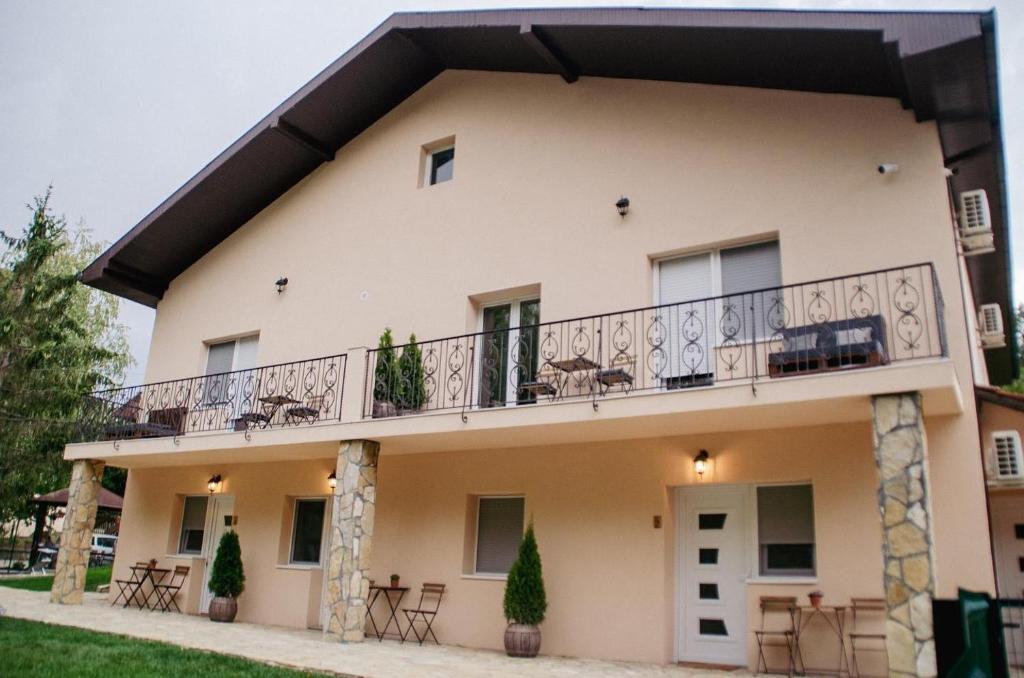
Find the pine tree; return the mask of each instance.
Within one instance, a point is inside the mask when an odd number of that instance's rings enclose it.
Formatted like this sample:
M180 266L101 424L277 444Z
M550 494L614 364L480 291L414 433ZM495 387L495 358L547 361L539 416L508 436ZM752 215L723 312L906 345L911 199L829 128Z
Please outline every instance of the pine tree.
M547 606L546 597L542 575L542 565L531 521L520 544L517 558L508 574L504 598L504 615L509 622L530 625L539 625L544 619Z
M392 336L390 327L385 329L379 340L378 350L376 354L375 376L373 394L374 402L394 402L400 394L398 392L398 372Z
M223 534L219 543L210 576L208 587L215 596L236 598L244 591L245 576L241 556L239 539L235 530L229 530Z
M410 335L409 344L405 346L397 364L400 377L400 392L396 400L403 409L415 411L420 409L426 402L426 390L424 369L421 350L417 345L415 333Z

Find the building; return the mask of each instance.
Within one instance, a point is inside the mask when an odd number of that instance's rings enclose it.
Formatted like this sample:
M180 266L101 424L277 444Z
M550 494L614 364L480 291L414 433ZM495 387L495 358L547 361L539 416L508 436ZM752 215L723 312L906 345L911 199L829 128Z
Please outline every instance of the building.
M1014 348L997 339L1011 329L1008 251L992 13L856 13L613 9L395 14L238 140L85 270L84 283L158 308L145 385L94 395L83 419L83 441L69 446L84 511L100 463L130 468L115 574L149 558L192 567L183 608L197 614L209 604L202 582L218 535L230 526L239 533L248 580L238 613L243 620L324 630L347 641L362 640L369 579L448 585L435 630L444 643L501 648L503 577L526 522L536 526L549 597L543 652L632 660L756 664L761 596L824 594L835 605L859 596L887 598L887 650L894 673L934 675L930 600L963 588L994 591L981 449L974 386L1013 378ZM76 552L65 547L53 598L74 603ZM385 327L394 331L397 355L376 349Z

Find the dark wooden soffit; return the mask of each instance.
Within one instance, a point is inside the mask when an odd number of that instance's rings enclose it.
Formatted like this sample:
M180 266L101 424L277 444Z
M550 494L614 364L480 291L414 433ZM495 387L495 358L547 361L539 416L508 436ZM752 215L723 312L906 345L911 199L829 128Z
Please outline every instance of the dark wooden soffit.
M652 9L553 9L468 11L394 14L270 113L175 192L83 271L82 282L154 307L172 280L350 141L447 68L553 74L569 83L587 76L703 83L897 98L921 120L937 120L945 154L962 165L956 188L986 188L993 203L999 251L970 263L977 298L1011 307L1001 137L998 114L992 15L983 13L871 12L824 12Z
M1012 409L1017 411L1024 412L1024 395L1003 390L995 387L979 385L975 387L975 394L976 398L979 403L989 403Z

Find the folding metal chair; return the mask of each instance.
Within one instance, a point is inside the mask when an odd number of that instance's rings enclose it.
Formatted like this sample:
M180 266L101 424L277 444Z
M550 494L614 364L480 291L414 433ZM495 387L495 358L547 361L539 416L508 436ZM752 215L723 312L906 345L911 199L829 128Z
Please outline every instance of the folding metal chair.
M190 567L180 565L175 567L169 582L156 584L154 588L157 596L155 607L159 607L163 612L167 612L172 605L180 614L181 610L174 599L182 587L190 571Z
M754 631L758 647L758 659L755 674L763 673L775 673L793 676L796 667L795 648L797 602L796 597L772 596L762 596L760 600L761 620L761 628ZM787 663L785 670L769 670L765 648L785 648Z
M148 561L139 561L135 563L135 568L131 569L129 579L115 579L114 582L118 587L119 591L118 595L110 605L115 607L122 599L127 607L130 597L133 601L141 586L143 574L138 573L143 572L149 565Z
M881 653L885 658L886 664L886 670L877 675L883 676L888 674L888 660L885 640L887 636L884 632L886 616L886 604L884 599L878 598L851 598L852 622L849 635L852 659L852 676L862 676L858 663L858 651L865 652ZM864 629L865 621L870 622L873 630L869 633Z
M435 643L439 645L439 642L431 627L436 617L445 588L445 584L433 583L424 583L421 592L420 600L416 608L402 608L409 623L405 632L402 636L402 641L405 641L410 629L416 637L421 646L428 636L432 637ZM418 620L426 626L421 636L415 625Z

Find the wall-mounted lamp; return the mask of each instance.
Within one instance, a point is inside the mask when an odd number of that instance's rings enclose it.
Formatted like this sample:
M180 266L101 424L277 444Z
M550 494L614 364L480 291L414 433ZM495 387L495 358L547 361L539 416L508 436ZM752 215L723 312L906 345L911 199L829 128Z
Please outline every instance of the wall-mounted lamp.
M332 471L327 479L328 484L331 489L335 489L337 486L337 479L336 472Z
M709 460L710 456L707 450L701 449L698 454L694 458L694 469L698 476L701 480L708 469Z
M221 484L222 478L220 474L216 474L210 478L207 485L208 489L211 494L215 493L219 488Z
M287 277L279 277L275 283L277 290L278 294L282 293L285 289L289 281Z
M629 210L630 202L629 197L622 196L615 204L616 208L621 217L625 217Z
M881 174L893 174L899 171L899 165L894 163L884 163L877 166L877 171Z

